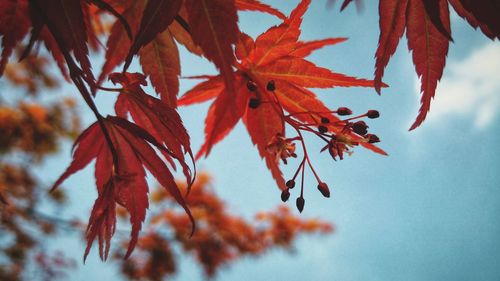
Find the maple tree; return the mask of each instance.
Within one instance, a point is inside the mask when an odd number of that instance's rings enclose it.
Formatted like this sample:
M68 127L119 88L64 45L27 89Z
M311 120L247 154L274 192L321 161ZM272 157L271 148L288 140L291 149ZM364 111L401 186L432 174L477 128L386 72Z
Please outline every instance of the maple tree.
M78 266L76 260L68 255L56 240L71 233L80 233L88 226L79 218L66 218L60 215L62 210L70 207L71 199L61 188L49 193L49 203L56 209L55 213L46 209L47 189L34 168L60 150L61 141L76 138L80 130L80 123L75 102L68 98L49 103L38 101L24 102L22 98L7 101L0 100L0 193L4 201L0 208L0 280L32 280L34 275L39 280L65 280ZM200 173L186 202L198 224L198 230L191 238L185 234L190 232L189 218L184 211L171 207L176 200L163 188L155 188L151 193L151 214L143 234L138 238L136 254L128 259L123 259L128 249L127 230L115 229L120 240L110 256L120 266L123 277L128 280L160 280L178 273L180 255L193 255L206 277L212 277L224 266L229 266L246 256L258 257L265 254L271 249L289 249L293 247L296 238L304 234L326 234L333 231L332 224L316 219L304 219L296 217L286 206L278 206L275 211L257 213L253 221L237 216L215 193L208 173ZM6 75L11 88L22 88L38 100L42 94L58 86L57 80L46 70L51 66L45 59L46 54L41 54L37 57L29 56L26 61L7 65ZM116 207L116 215L120 221L126 222L128 211L122 207ZM186 191L188 184L178 180L177 184L181 191ZM90 232L84 240L92 239Z
M351 118L352 110L342 106L332 110L316 97L310 88L369 87L380 93L384 71L405 29L417 74L421 79L421 109L411 129L418 127L425 118L443 70L451 36L448 3L474 27L479 27L489 38L500 38L500 23L494 12L499 10L496 1L438 0L379 0L380 34L376 58L374 80L362 79L334 72L316 65L305 58L315 50L344 41L344 37L308 41L300 41L302 18L311 1L302 0L289 16L268 5L256 0L160 0L138 1L114 0L69 0L65 1L9 0L0 3L2 46L0 73L3 73L10 55L29 33L29 41L19 56L20 60L31 58L35 45L43 43L56 62L64 78L72 82L95 116L96 122L82 132L75 142L72 163L53 186L54 191L68 177L86 166L95 159L95 175L98 195L91 213L86 234L87 242L86 257L94 240L98 238L101 259L107 259L110 248L110 241L115 231L117 206L125 207L130 217L131 237L125 256L129 257L139 240L139 236L149 204L146 170L151 173L165 190L184 210L190 221L190 233L196 237L196 220L188 203L196 176L195 159L209 154L214 145L226 137L239 120L243 121L253 142L282 192L281 199L287 202L296 183L300 179L300 193L296 200L296 207L302 212L304 204L305 169L311 170L320 193L327 198L331 195L328 186L316 172L306 144L306 134L325 142L322 151L328 151L333 160L342 159L357 145L384 155L384 151L374 144L380 141L376 135L368 132L368 126L362 118L373 119L379 117L379 111L372 109ZM205 80L178 98L181 63L177 44L182 44L187 50L212 62L219 71L220 75L202 75L189 78ZM213 100L205 121L205 142L194 157L191 149L189 136L175 107ZM283 21L254 39L243 32L237 24L238 10L252 10L270 14ZM103 92L116 93L115 116L102 116L94 101L95 96ZM89 58L89 47L98 51L101 37L107 37L104 66L96 79ZM289 157L298 158L300 153L301 159L293 175L282 176L280 161L286 164ZM172 173L178 166L188 182L184 195ZM143 73L130 73L129 66L137 55ZM141 88L147 84L147 76L159 98L152 96ZM106 77L118 88L103 87ZM345 0L340 9L346 8L352 1ZM120 73L114 69L123 64Z

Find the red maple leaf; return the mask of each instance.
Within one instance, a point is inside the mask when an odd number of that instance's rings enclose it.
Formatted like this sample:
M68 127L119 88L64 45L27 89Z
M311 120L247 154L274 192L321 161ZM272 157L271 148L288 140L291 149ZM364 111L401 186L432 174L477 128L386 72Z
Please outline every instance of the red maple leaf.
M158 181L175 199L185 210L192 220L190 213L171 173L162 159L158 156L153 147L170 154L168 148L156 141L154 137L138 126L122 118L109 116L103 121L110 135L114 146L117 150L113 153L107 144L102 130L97 122L92 125L83 132L76 141L72 163L56 182L52 188L53 190L72 174L82 169L95 159L96 163L95 174L98 196L94 204L87 229L87 247L85 253L85 259L94 240L98 236L100 253L100 257L105 260L109 252L110 240L114 233L116 220L115 208L117 204L122 205L129 213L132 226L131 237L126 257L130 255L137 242L138 235L148 207L148 185L146 181L144 168L148 169ZM117 160L113 159L113 154L116 154Z
M485 35L492 39L496 38L500 39L500 18L497 13L500 9L500 2L484 0L479 1L461 0L379 0L380 28L378 47L376 52L375 77L375 89L380 93L381 83L385 68L396 49L400 39L405 31L408 42L408 47L412 52L413 62L418 76L421 80L420 92L422 93L421 104L417 118L410 128L411 131L421 125L430 109L431 102L435 94L437 85L442 76L450 40L452 42L449 13L449 2L461 17L465 19L475 28L479 27ZM351 1L345 0L343 6L348 5Z
M96 158L96 170L95 174L98 193L89 221L87 232L88 241L85 258L89 253L93 240L98 236L101 259L106 259L109 251L110 240L114 232L116 218L115 211L116 203L124 206L130 214L130 221L132 225L131 239L126 256L130 255L136 244L138 235L148 207L148 187L145 177L145 167L185 210L192 220L190 213L169 169L165 162L166 160L175 168L175 160L180 164L187 179L188 190L195 178L185 160L184 153L192 156L190 148L189 137L178 114L164 102L148 95L140 87L146 83L144 75L137 73L114 73L109 76L113 83L119 83L123 86L115 106L116 112L121 117L113 117L109 116L102 121L106 130L102 129L100 123L95 123L83 132L75 143L75 149L72 163L54 185L53 189L60 185L67 177L88 165L92 160ZM111 145L106 142L105 130L109 133ZM163 154L164 160L156 153L155 148ZM136 124L127 121L129 114Z
M315 65L303 58L315 50L325 46L342 42L346 38L333 38L308 42L299 41L301 21L310 1L302 1L283 22L260 35L255 41L244 33L240 33L236 46L235 53L237 60L234 65L237 70L233 73L234 77L232 84L237 94L233 94L228 89L226 80L220 75L211 77L196 86L179 99L178 105L186 105L216 99L210 107L205 123L205 141L196 157L209 154L213 146L227 135L241 118L245 124L253 143L257 146L260 156L265 159L267 165L281 189L287 189L277 161L277 155L282 153L286 146L273 142L278 141L277 136L285 136L285 124L292 125L300 135L300 130L315 131L310 128L321 126L326 128L320 137L326 140L326 136L336 135L336 140L348 146L360 144L379 153L386 154L371 144L366 137L351 131L350 120L342 121L316 97L317 96L306 88L323 88L359 86L366 87L373 87L373 81L346 76ZM306 158L310 167L314 172L307 155L298 169L304 169ZM328 124L319 123L321 119L328 120ZM301 136L287 140L303 140Z

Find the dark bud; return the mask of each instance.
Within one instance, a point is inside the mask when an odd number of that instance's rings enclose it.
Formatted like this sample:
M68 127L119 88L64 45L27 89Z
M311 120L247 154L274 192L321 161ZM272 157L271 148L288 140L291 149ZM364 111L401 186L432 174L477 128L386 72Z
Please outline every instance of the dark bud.
M328 124L330 121L328 118L324 117L321 118L321 123L326 124Z
M318 130L320 133L324 133L328 132L328 130L326 126L320 125L319 127L318 125Z
M365 137L367 138L369 143L376 143L380 142L380 141L379 137L373 134L367 134Z
M330 191L326 183L322 182L320 183L319 183L317 187L318 189L324 197L329 198L330 196Z
M252 92L258 91L257 90L257 86L255 82L251 81L247 81L247 85L246 85L248 90Z
M350 115L352 114L352 112L349 108L345 107L339 107L337 110L337 114L341 116Z
M363 136L368 133L367 132L368 127L364 121L358 121L353 124L352 123L352 128L355 133Z
M276 87L274 80L270 80L267 85L266 88L269 91L275 91Z
M289 179L286 183L286 185L289 189L293 189L295 186L295 182L292 178L290 181Z
M260 99L255 98L251 98L248 105L249 107L254 109L258 107L261 103Z
M305 202L304 198L302 197L298 197L296 200L296 204L297 208L299 211L300 212L302 212L304 208Z
M284 203L285 202L289 199L290 195L290 193L288 189L286 189L282 191L281 195L281 199Z
M366 114L368 118L373 119L378 118L380 115L378 111L376 110L369 110Z

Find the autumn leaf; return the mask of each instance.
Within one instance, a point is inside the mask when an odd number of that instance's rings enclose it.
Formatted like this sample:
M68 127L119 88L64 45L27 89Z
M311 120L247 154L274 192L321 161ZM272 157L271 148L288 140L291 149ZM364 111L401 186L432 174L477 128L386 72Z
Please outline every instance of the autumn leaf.
M469 24L475 28L479 27L485 35L492 39L496 38L500 39L500 21L497 15L500 8L500 3L497 1L479 0L481 1L459 0L448 0L458 14L469 22Z
M500 4L494 1L444 0L435 1L429 0L379 0L379 21L380 31L377 50L375 56L376 60L375 67L375 88L380 95L384 71L391 57L395 52L400 39L406 30L409 48L412 52L412 56L416 71L421 81L421 105L418 116L410 128L412 130L420 126L425 119L432 100L435 95L437 85L443 74L449 43L452 39L450 26L449 3L458 14L465 19L475 28L479 27L485 35L492 39L500 37L500 20L498 20L497 12L500 8Z
M61 183L71 175L87 166L92 160L96 159L96 167L95 172L98 195L91 213L87 230L87 247L84 256L85 260L96 237L99 241L99 250L101 259L106 260L108 256L110 245L110 240L114 232L116 221L116 203L126 208L130 215L130 221L132 225L131 236L126 256L127 257L131 254L137 242L138 235L148 207L148 186L144 176L146 167L158 181L175 199L185 210L192 220L189 209L188 209L171 173L162 159L158 156L153 147L161 150L168 151L164 146L157 142L155 138L141 128L121 118L108 116L103 122L110 133L116 151L117 161L114 161L110 148L107 144L102 130L97 122L83 132L75 143L72 163L55 183L51 190L56 189Z
M248 99L250 95L245 82L240 76L236 76L235 85L234 87L237 91L236 101L233 105L231 101L231 94L226 88L221 92L218 95L214 102L209 109L205 123L205 141L195 157L199 158L203 155L208 156L213 146L214 145L225 137L234 127L241 118L245 112L247 107ZM214 80L218 80L215 77Z
M324 88L357 86L373 87L373 80L360 79L333 72L325 68L319 67L303 58L317 49L344 41L346 38L331 38L306 42L299 41L301 21L310 1L302 1L281 24L271 28L254 40L244 33L240 33L235 50L237 62L234 66L237 70L234 74L234 86L237 90L234 96L235 104L231 105L227 83L222 75L207 78L179 99L178 105L187 105L215 99L209 109L205 123L205 141L196 156L208 155L215 144L224 138L241 118L244 122L252 141L256 145L260 155L265 161L280 189L287 189L276 155L281 151L270 150L269 145L277 135L285 136L285 123L298 126L296 122L305 122L302 124L315 124L322 116L332 121L325 128L336 134L345 135L341 138L351 145L356 145L360 143L375 152L385 154L384 152L367 141L365 137L351 132L346 127L346 123L335 116L332 111L322 104L308 88Z
M140 25L133 42L125 59L125 63L123 71L127 70L131 62L134 55L138 53L140 48L146 45L154 39L157 35L165 30L172 22L178 13L182 3L182 0L149 0L145 6Z
M286 16L278 10L266 4L260 2L256 0L235 0L235 4L236 6L239 10L248 11L258 11L266 13L268 13L277 17L282 20L286 18Z
M180 65L179 54L176 44L169 30L167 29L155 37L152 41L139 51L140 57L140 62L145 75L149 75L152 84L155 88L156 92L160 94L161 100L165 102L171 107L175 108L179 89L179 77L181 69Z
M408 8L407 29L408 46L412 53L413 60L415 65L417 74L421 79L421 87L420 91L422 92L421 105L418 116L409 130L412 130L419 126L425 119L426 115L430 108L431 99L434 97L437 84L442 75L448 50L449 40L432 22L423 5L420 1L410 0ZM448 7L446 0L439 0L440 6L440 15L445 29L450 33L450 27Z
M172 157L176 159L182 167L185 176L190 187L194 179L190 169L185 160L184 154L188 154L192 159L189 136L183 125L180 117L175 110L162 101L151 96L145 93L141 87L147 84L145 76L139 73L114 73L109 75L112 82L121 84L123 88L115 105L115 110L119 116L126 119L129 113L136 124L143 128L150 134L160 143L166 145L170 151L165 155L167 158Z
M275 160L275 156L267 150L267 146L273 137L278 134L284 135L285 129L284 124L281 117L270 104L262 104L254 109L249 109L249 113L245 115L243 120L253 144L257 147L260 157L264 159L267 166L280 189L286 189L284 178L278 164Z
M232 66L235 61L233 46L237 40L238 32L236 8L233 0L214 0L210 1L204 0L187 0L186 3L191 35L194 42L202 48L206 58L213 62L221 72L223 78L226 84L227 90L234 95L233 76L233 71Z
M375 88L380 95L381 89L381 83L385 68L389 62L390 58L396 50L398 43L404 32L406 27L406 22L405 18L408 2L410 0L380 0L379 4L380 20L379 22L380 28L379 42L375 57L376 58L375 71Z
M133 33L137 33L137 36L142 36L137 43L131 42L126 33L125 29L119 22L115 22L112 27L110 35L108 39L106 51L106 59L96 84L101 84L108 75L120 64L130 59L135 55L134 51L138 51L143 72L150 77L153 86L162 100L172 107L176 107L176 102L179 86L178 76L180 75L180 62L178 49L176 44L174 38L182 40L182 43L189 44L190 40L189 35L186 36L185 31L177 22L170 21L170 25L162 29L157 26L153 28L147 26L156 24L154 20L147 21L152 12L158 18L162 14L154 13L154 9L163 9L164 2L155 2L157 6L151 6L153 3L145 9L144 1L130 1L125 7L123 16L129 23ZM155 21L164 21L166 19L163 18ZM176 13L171 16L175 17ZM142 21L143 17L147 17Z
M100 74L97 80L96 84L100 85L113 70L117 66L124 62L132 43L129 37L128 39L126 30L123 25L116 21L112 26L106 45L105 61ZM124 11L122 15L128 23L131 29L133 34L135 34L139 28L140 21L143 9L144 9L144 1L130 1L129 5L124 7Z

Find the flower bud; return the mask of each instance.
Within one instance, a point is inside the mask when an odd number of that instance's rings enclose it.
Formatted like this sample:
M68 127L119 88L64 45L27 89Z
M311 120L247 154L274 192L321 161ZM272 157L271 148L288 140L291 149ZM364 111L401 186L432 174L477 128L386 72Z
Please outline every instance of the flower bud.
M288 189L284 189L281 194L281 199L284 203L285 202L289 199L290 195L290 193Z
M258 91L257 90L257 86L255 82L249 80L246 85L248 90L252 92Z
M267 85L266 88L269 91L274 91L276 89L275 82L274 80L270 80Z
M324 133L328 132L328 128L326 126L320 125L319 127L318 125L318 130L320 133Z
M352 112L349 108L345 107L339 107L337 110L337 114L341 116L350 115L352 114Z
M368 139L368 143L376 143L380 142L380 139L378 138L379 137L373 134L368 134L364 137Z
M376 110L369 110L366 114L367 117L371 119L374 119L379 117L380 115L378 111Z
M292 178L290 181L289 179L286 183L286 185L289 189L293 189L295 186L295 182Z
M352 124L352 128L355 133L363 136L363 135L367 134L367 131L368 127L364 121L358 121Z
M324 197L329 198L330 196L330 191L326 183L322 182L320 183L319 183L317 187L318 189Z
M330 123L330 120L328 118L324 117L321 118L321 122L322 124L326 124Z
M302 212L304 208L305 202L305 201L303 197L298 197L296 200L296 206L300 213L301 212Z
M261 103L260 99L255 98L251 98L249 101L248 107L249 105L249 107L254 109L257 108L260 104Z

